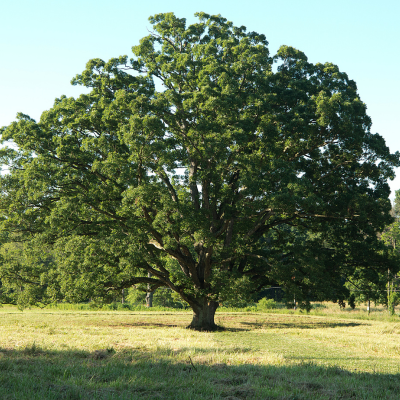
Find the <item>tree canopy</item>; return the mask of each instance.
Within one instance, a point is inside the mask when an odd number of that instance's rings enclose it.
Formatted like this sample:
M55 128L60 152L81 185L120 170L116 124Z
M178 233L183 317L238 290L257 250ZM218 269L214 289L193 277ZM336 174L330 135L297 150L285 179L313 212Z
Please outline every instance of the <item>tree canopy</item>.
M310 295L335 300L345 298L343 278L373 259L380 268L390 259L388 250L376 235L391 221L388 180L394 177L393 167L399 166L399 153L391 154L381 136L370 132L371 122L354 82L334 64L310 64L303 52L284 45L271 57L265 36L234 25L223 17L197 13L200 22L187 26L185 21L168 12L149 18L154 30L133 47L133 59L124 56L110 60L92 59L72 83L90 88L90 92L77 98L60 97L38 122L23 114L18 114L18 121L1 130L2 142L14 144L1 150L1 160L8 170L0 179L1 193L2 230L9 240L36 241L50 245L58 255L57 274L60 278L60 290L77 298L95 293L104 296L111 290L139 284L172 288L195 310L191 327L198 329L215 329L214 314L218 304L240 294L249 294L272 284L280 284L306 302ZM53 281L42 276L50 287Z

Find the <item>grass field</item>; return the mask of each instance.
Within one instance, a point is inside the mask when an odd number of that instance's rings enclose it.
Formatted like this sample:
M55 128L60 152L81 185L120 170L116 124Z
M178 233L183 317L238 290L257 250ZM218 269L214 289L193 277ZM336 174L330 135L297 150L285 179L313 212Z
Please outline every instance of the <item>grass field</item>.
M215 333L190 331L184 328L191 320L191 312L74 311L33 309L22 312L11 306L0 308L0 399L186 399L190 400L209 399L233 400L238 399L400 399L400 317L390 320L378 312L372 314L373 319L366 319L366 313L332 312L317 310L309 315L271 313L217 313L216 322L227 329Z

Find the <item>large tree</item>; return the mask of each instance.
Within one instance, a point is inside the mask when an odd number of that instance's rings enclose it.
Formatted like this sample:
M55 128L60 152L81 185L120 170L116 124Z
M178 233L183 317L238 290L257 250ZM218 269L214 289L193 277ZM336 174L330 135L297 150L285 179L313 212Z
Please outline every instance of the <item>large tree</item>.
M265 36L234 25L222 17L198 13L199 22L188 27L185 20L168 13L150 17L154 30L132 49L135 58L121 57L105 62L99 59L89 61L84 72L73 79L73 83L92 89L77 99L62 97L37 122L25 115L1 131L3 142L10 141L15 145L2 150L2 160L9 170L1 179L2 227L8 234L53 244L60 255L61 274L69 270L70 283L84 277L99 290L120 289L135 284L169 287L190 304L194 312L191 328L215 330L214 315L220 301L278 283L284 285L301 299L316 293L321 297L340 300L344 295L342 278L371 255L360 251L368 240L375 245L376 234L391 222L388 179L393 177L393 167L399 165L399 155L390 153L382 137L370 132L371 121L358 95L355 82L331 63L312 65L302 51L283 45L275 56L270 57Z

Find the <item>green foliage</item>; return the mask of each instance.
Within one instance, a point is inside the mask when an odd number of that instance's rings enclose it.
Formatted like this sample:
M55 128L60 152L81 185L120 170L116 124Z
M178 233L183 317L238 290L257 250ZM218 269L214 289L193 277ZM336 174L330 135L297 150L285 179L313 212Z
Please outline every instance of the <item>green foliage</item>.
M153 292L153 307L168 307L182 309L188 306L181 298L177 293L168 288L161 287ZM126 297L127 302L134 306L141 305L146 306L146 292L139 290L135 288L130 288Z
M388 306L389 313L393 313L393 304L390 300L391 294L395 290L399 290L398 279L397 275L400 268L400 254L398 244L400 238L399 221L399 217L400 191L396 191L395 203L390 213L394 216L394 222L387 226L379 236L381 242L374 252L364 267L355 269L351 275L347 276L347 281L346 285L350 291L356 303L369 302L373 301L377 304L382 304Z
M54 268L54 254L48 246L39 246L37 241L31 241L26 243L14 242L7 242L2 245L0 249L0 275L1 279L0 290L0 301L11 304L17 304L21 309L29 305L42 305L60 299L61 295L59 289L58 279L57 274Z
M398 293L393 291L389 294L388 299L388 308L390 315L395 315L395 307L399 305L400 303L400 297Z
M349 306L354 310L356 306L356 302L354 301L356 301L355 296L354 294L351 294L348 300Z
M276 309L277 307L277 306L276 302L272 299L262 298L257 304L257 309L264 310Z
M146 292L131 288L132 289L128 289L128 293L126 297L126 301L131 304L134 305L140 305L138 304L145 305L146 303L146 299L145 301L146 296Z
M68 301L82 301L91 298L111 302L122 289L134 286L142 290L169 289L192 307L197 317L212 316L218 304L242 305L252 301L254 293L265 287L279 285L307 309L311 298L343 301L349 294L341 279L367 266L372 258L378 271L391 254L376 236L391 221L388 180L394 177L393 168L399 165L399 153L391 154L382 137L370 132L371 121L358 95L355 82L331 63L311 64L301 51L285 45L271 58L265 36L234 25L222 17L198 13L199 22L189 26L170 12L150 17L153 31L132 48L133 59L124 56L106 61L94 58L71 83L89 88L90 92L76 99L63 96L36 121L23 114L18 114L18 121L0 130L3 143L12 142L13 146L0 149L0 160L9 172L0 178L1 231L5 242L41 243L51 249L55 262L39 272L26 262L18 268L28 276L44 276L46 285L38 286L52 299L60 294ZM9 293L23 303L36 302L37 294L14 289ZM213 326L214 322L201 320L197 327Z

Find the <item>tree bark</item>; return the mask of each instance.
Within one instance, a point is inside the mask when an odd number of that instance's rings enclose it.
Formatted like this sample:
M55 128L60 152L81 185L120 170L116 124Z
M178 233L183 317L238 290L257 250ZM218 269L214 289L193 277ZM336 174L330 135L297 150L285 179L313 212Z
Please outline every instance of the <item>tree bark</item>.
M193 310L193 318L191 324L187 328L196 330L201 331L214 331L220 328L215 324L214 320L215 312L219 305L217 301L209 301L206 299L204 299L199 306L192 306Z
M147 308L151 308L153 305L153 292L147 292L146 297L146 306Z
M147 286L148 291L146 295L146 306L147 308L151 308L153 305L153 291L151 291L151 288L149 283ZM149 278L153 276L152 275L149 271L148 276Z

